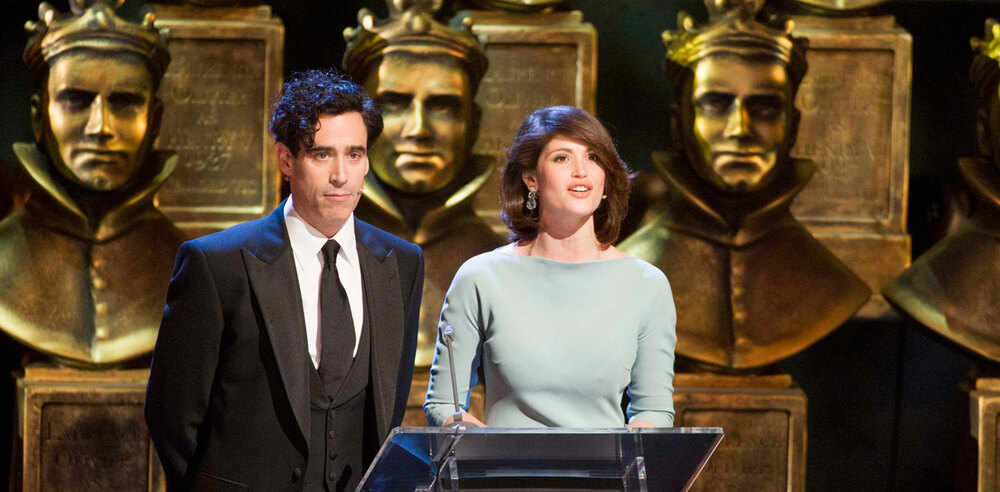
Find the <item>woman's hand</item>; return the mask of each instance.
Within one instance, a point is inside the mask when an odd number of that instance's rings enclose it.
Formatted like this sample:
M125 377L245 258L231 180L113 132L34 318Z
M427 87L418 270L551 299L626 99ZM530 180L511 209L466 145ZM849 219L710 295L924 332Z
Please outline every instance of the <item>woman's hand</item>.
M629 428L654 428L655 426L651 423L647 421L637 420L631 422L626 426Z
M479 420L473 416L469 414L462 410L462 423L469 426L480 427L488 427ZM454 417L449 417L442 426L446 427L454 423Z

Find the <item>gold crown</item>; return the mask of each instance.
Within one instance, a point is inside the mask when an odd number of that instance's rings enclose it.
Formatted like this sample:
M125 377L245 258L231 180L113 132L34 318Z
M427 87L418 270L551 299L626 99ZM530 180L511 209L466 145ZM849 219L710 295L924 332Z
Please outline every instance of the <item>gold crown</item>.
M781 29L776 29L760 23L754 19L763 5L763 0L704 0L709 13L709 22L706 26L698 27L692 17L684 11L678 15L678 31L664 31L661 35L667 50L666 61L681 67L689 67L702 58L719 53L726 53L749 57L770 57L787 64L792 61L799 40L790 36L795 24L790 20L785 21Z
M29 21L24 26L30 37L22 58L34 73L47 73L49 61L68 51L80 49L114 53L127 52L138 54L145 60L157 81L162 77L170 58L166 46L167 31L154 28L155 15L147 13L142 23L137 24L116 16L115 11L125 0L69 0L72 13L60 15L53 6L45 2L39 5L39 22Z
M984 38L972 38L970 42L973 49L976 53L992 59L1000 61L1000 24L994 19L990 18L985 21L985 33Z
M343 65L344 70L359 83L363 83L363 79L372 64L386 54L394 52L408 52L420 54L441 54L454 57L461 61L469 74L473 89L477 87L488 66L485 53L479 41L472 33L472 18L468 12L460 12L450 22L450 27L436 21L433 16L441 7L442 0L387 0L390 15L388 19L380 22L376 21L373 13L367 9L361 9L358 14L359 26L355 28L346 28L344 34L347 44Z

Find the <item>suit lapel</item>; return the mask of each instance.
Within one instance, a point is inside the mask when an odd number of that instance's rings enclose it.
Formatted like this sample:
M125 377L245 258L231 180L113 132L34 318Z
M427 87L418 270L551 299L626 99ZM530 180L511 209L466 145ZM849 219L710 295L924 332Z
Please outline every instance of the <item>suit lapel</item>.
M369 320L371 351L371 382L373 388L377 427L380 442L388 435L396 394L396 384L402 352L404 319L396 256L375 234L372 226L359 220L355 223L365 298L365 318Z
M259 305L262 318L273 349L278 371L285 388L297 424L307 442L310 434L309 405L309 372L305 326L299 287L292 252L284 225L284 201L272 214L262 221L263 226L260 232L260 242L254 250L244 249L242 253L251 286Z

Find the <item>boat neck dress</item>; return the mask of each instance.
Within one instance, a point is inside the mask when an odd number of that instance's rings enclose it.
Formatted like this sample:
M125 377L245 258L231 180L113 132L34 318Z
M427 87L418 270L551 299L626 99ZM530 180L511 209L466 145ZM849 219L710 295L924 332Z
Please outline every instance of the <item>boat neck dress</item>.
M491 427L521 428L536 427L613 428L626 425L621 409L622 394L627 388L631 399L626 413L629 421L642 420L659 427L672 426L674 413L672 401L676 314L668 280L657 267L632 256L597 261L569 262L516 254L511 244L469 259L458 271L444 301L428 392L424 407L429 425L440 425L455 412L447 349L440 335L446 325L455 328L453 346L460 404L467 410L470 390L476 383L476 374L482 365L486 389L485 424Z

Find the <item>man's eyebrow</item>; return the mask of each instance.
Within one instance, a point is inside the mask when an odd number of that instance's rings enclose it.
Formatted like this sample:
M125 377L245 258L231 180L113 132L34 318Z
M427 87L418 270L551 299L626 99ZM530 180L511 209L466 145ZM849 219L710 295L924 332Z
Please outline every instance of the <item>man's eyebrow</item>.
M327 146L317 146L305 150L310 153L321 152L325 152L332 153L336 151L335 147ZM354 145L347 147L346 152L359 152L366 153L367 151L366 147L362 145Z

